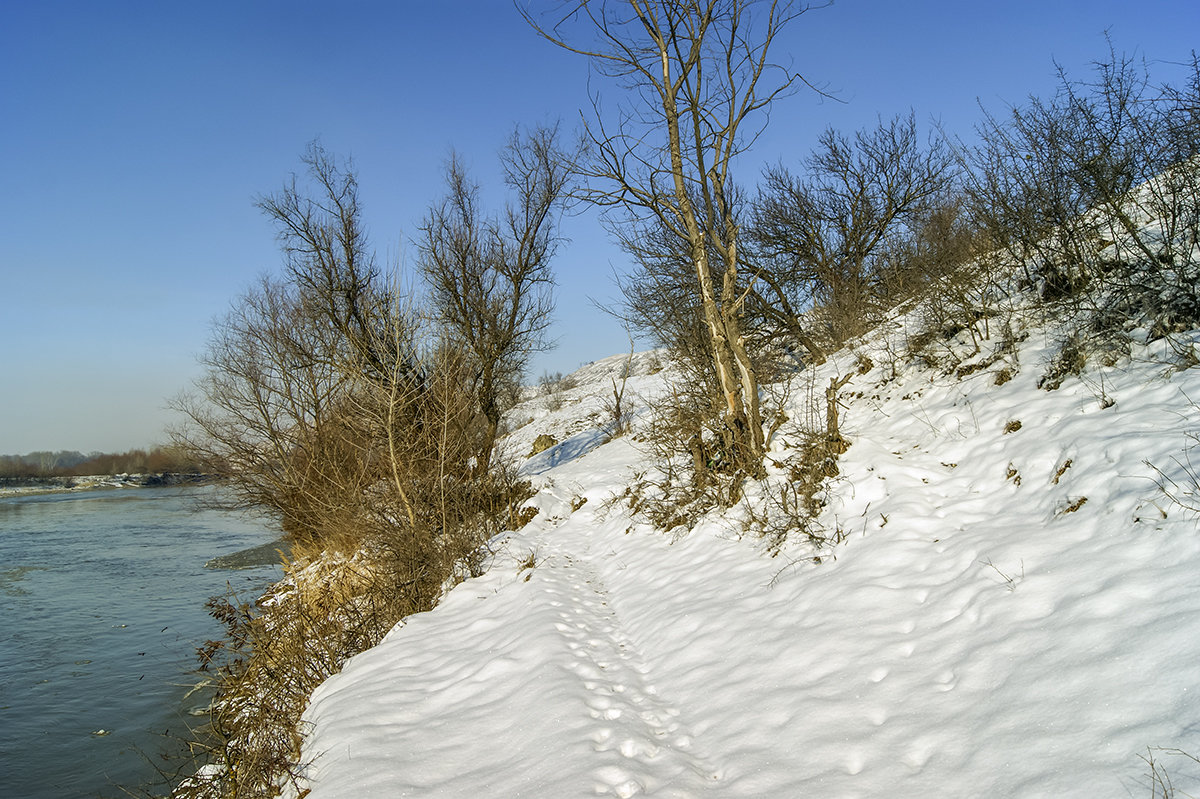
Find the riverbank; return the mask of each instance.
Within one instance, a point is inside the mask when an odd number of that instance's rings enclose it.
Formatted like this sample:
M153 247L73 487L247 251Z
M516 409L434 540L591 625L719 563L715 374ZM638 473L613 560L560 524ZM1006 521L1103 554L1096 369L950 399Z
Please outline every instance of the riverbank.
M26 477L0 477L0 497L133 488L205 485L215 483L219 479L216 475L191 473L149 473L145 474L125 474L78 476Z

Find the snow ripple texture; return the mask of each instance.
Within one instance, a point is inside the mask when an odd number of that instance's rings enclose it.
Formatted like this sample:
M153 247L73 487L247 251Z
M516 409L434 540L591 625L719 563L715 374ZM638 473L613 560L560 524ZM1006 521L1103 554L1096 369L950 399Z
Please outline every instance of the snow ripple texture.
M728 797L735 799L814 797L1150 797L1147 754L1169 771L1177 795L1200 795L1200 765L1170 749L1200 754L1200 548L1196 516L1171 503L1156 486L1161 473L1186 485L1191 431L1200 430L1190 398L1200 398L1200 368L1169 368L1174 352L1165 342L1140 345L1132 363L1088 373L1052 392L1036 388L1053 336L1034 332L1004 362L1016 374L1002 383L985 367L963 378L887 361L897 344L882 339L861 345L875 367L862 373L854 353L830 360L815 377L819 387L835 374L856 373L844 392L844 432L851 440L820 522L848 536L840 546L817 554L797 544L772 557L742 531L743 507L714 514L676 538L650 529L610 501L645 464L631 436L604 443L599 405L621 358L590 366L550 412L532 398L517 410L510 445L521 454L547 429L562 443L524 462L538 489L534 522L493 542L490 572L455 587L435 610L412 617L317 690L308 709L305 754L310 799L393 797ZM664 379L636 369L630 393L660 391ZM772 458L784 461L794 443L785 429L772 440Z

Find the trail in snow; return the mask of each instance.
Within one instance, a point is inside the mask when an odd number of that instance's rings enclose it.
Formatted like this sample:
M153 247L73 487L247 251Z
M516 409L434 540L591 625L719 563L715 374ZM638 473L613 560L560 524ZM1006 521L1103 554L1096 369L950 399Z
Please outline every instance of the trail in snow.
M596 794L611 794L625 799L644 792L669 797L702 796L720 780L720 773L699 756L684 713L662 696L654 683L654 676L623 629L609 601L609 591L591 562L587 520L579 519L570 532L546 537L546 556L536 573L537 584L559 618L553 626L562 636L571 654L565 665L579 681L593 728L589 734L597 755L597 766L593 772Z

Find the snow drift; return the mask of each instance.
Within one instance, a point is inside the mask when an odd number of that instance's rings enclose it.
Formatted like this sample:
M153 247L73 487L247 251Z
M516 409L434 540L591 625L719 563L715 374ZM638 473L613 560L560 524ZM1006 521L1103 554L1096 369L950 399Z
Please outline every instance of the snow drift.
M318 689L306 713L305 771L310 799L389 797L711 797L1148 796L1170 778L1176 791L1200 791L1200 764L1172 749L1200 752L1200 543L1195 514L1168 498L1163 485L1182 500L1195 476L1188 463L1200 375L1186 356L1200 341L1187 338L1136 343L1132 360L1066 379L1054 392L1036 386L1054 349L1054 333L1031 326L1003 354L952 374L896 355L908 320L900 316L810 374L816 384L854 372L843 391L842 432L852 442L829 485L819 523L845 540L821 551L794 541L775 554L745 531L746 506L707 515L682 537L659 533L629 513L621 498L634 472L648 467L634 435L607 441L600 402L626 359L614 357L584 368L554 400L532 395L510 414L509 454L525 456L540 433L560 443L523 461L538 490L534 521L491 542L490 570L455 587L435 610L411 617ZM635 357L629 392L651 397L671 379L650 353ZM785 425L771 440L771 458L782 460L797 443Z

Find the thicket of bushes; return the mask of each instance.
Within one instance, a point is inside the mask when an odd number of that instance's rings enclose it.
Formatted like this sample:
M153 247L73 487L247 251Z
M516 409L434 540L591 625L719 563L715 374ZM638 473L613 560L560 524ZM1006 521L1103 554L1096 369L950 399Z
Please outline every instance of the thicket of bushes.
M256 604L232 597L214 599L210 609L226 628L226 636L201 648L202 661L219 676L211 723L194 745L200 773L175 790L180 797L271 796L293 775L299 752L297 725L310 692L351 656L375 644L401 617L431 608L447 585L479 569L485 543L501 529L520 527L520 507L530 490L495 452L501 413L514 396L528 354L540 347L550 308L548 264L554 249L554 217L568 169L551 128L513 136L504 162L515 199L503 217L488 218L479 210L477 190L453 158L447 171L448 197L431 208L419 249L430 298L421 305L378 267L363 230L354 169L314 144L305 157L309 183L293 180L258 204L276 226L286 263L282 277L262 277L218 323L203 362L208 369L193 393L175 401L188 421L174 433L175 443L206 470L225 476L225 489L214 497L226 507L264 511L278 520L292 549L284 581Z

